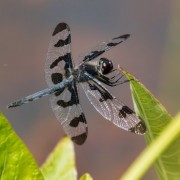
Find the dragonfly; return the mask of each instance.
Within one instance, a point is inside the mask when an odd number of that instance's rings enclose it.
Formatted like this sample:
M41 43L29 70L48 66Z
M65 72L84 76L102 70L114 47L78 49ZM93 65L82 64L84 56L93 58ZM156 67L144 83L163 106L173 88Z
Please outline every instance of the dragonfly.
M86 141L88 134L88 128L86 119L79 99L78 88L80 84L89 100L94 107L103 117L124 130L132 132L139 135L143 135L146 131L146 126L142 119L135 114L135 112L122 102L115 97L103 84L113 87L124 83L128 81L119 69L114 69L112 61L105 57L99 57L104 53L109 50L127 40L130 36L128 33L114 38L110 40L103 42L83 55L79 56L79 63L76 67L72 61L71 50L71 37L70 28L67 23L61 22L54 28L50 42L45 65L45 76L48 88L18 100L8 105L8 108L17 107L35 100L39 99L44 96L50 95L50 101L52 109L56 117L60 122L65 132L72 140L72 141L78 145L82 145Z

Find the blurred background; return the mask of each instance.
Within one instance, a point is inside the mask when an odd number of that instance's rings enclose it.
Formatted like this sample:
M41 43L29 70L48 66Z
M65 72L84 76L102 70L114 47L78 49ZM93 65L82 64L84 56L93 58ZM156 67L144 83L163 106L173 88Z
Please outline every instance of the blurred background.
M13 1L8 0L0 2L0 110L9 120L16 132L28 147L40 166L44 162L48 154L64 134L63 130L60 124L56 119L50 107L48 97L14 109L6 109L7 104L18 99L43 89L47 87L44 75L44 65L49 42L53 31L56 25L60 22L65 22L70 25L72 36L72 50L74 62L78 64L78 55L97 45L98 43L126 33L130 33L132 37L124 43L108 52L104 56L109 58L114 61L115 66L119 65L137 77L161 102L173 116L179 111L180 89L180 73L179 69L180 65L179 57L180 53L180 2L177 0L172 1L166 0L138 0L133 1L127 0L97 0L86 1L82 0L71 1L69 0L64 1L52 0L53 1L41 0L21 0ZM76 156L76 162L79 176L86 172L90 173L94 179L118 179L122 174L141 152L146 146L143 136L138 136L120 129L102 118L90 104L80 88L81 95L80 100L88 122L89 128L89 135L86 143L82 146L75 146ZM108 88L111 92L129 106L133 108L128 82L126 84L113 88ZM151 169L144 179L156 179L155 173Z

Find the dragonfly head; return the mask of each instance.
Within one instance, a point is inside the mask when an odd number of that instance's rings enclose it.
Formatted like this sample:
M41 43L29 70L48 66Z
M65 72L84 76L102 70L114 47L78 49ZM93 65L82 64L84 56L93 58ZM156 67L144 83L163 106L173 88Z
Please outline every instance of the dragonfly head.
M113 65L112 61L106 58L102 58L99 60L98 67L98 72L101 74L105 75L110 73L110 71L111 73L113 69Z

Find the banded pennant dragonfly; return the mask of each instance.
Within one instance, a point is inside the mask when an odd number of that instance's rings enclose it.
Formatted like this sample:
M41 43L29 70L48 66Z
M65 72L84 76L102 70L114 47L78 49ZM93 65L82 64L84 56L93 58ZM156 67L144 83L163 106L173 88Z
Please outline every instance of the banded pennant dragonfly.
M88 134L88 128L86 119L80 104L77 85L80 84L90 102L99 113L106 119L123 129L141 135L145 133L146 127L142 120L137 117L134 111L120 101L109 92L102 84L103 83L109 86L116 86L128 81L123 79L124 75L119 70L113 69L113 65L112 61L104 57L97 59L100 55L128 39L130 35L127 34L113 38L112 40L101 43L88 53L80 58L80 62L78 66L74 66L71 55L71 35L69 26L65 23L59 23L56 27L52 35L47 55L47 58L45 66L45 76L49 88L43 90L28 96L10 104L8 108L16 107L21 105L51 94L50 99L52 109L56 117L62 125L65 132L76 144L80 145L84 143Z

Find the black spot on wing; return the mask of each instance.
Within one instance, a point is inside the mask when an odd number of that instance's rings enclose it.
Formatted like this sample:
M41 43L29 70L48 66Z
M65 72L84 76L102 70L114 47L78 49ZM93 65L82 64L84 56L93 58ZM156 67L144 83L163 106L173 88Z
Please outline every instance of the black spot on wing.
M122 108L122 112L123 111L128 114L131 114L135 112L132 110L127 106L123 106Z
M104 90L102 86L100 87L103 89L101 89L94 84L90 84L89 82L89 86L91 90L96 90L101 94L101 98L98 100L101 102L105 101L109 99L113 99L113 96L108 92Z
M112 95L109 93L101 91L100 94L101 92L101 97L103 97L98 100L101 102L106 101L110 99L111 101L113 99Z
M129 38L130 36L130 34L126 34L119 37L122 38L125 40Z
M60 83L63 79L63 77L61 73L54 73L52 74L51 75L51 79L54 84L56 84Z
M99 89L96 85L92 84L89 83L89 86L91 90L99 90Z
M71 66L72 63L68 63L71 61L71 55L72 54L68 53L63 56L58 57L58 59L54 60L50 66L50 69L52 69L58 65L58 63L62 61L62 59L65 63L65 66L67 66L63 68L70 68L68 67L72 68L72 64Z
M70 101L67 102L63 100L59 100L57 101L57 105L61 106L61 107L65 108L69 106L71 106L75 104L77 104L75 105L79 104L79 101L77 92L77 88L75 84L71 84L73 85L70 85L67 87L71 95L71 97Z
M87 124L85 119L84 114L82 114L78 117L76 117L72 120L71 121L69 125L72 127L77 127L78 126L80 122L86 124Z
M88 55L85 56L83 61L89 61L96 58L97 57L105 52L105 50L101 50L103 51L93 51Z
M128 34L126 34L112 39L113 40L118 40L118 39L121 41L117 42L111 42L107 44L107 46L112 47L113 47L121 43L125 40L131 36Z
M57 103L58 105L64 108L68 107L69 106L73 106L71 105L77 104L74 91L70 90L71 94L71 98L70 101L67 102L63 100L58 100ZM68 90L70 89L69 87Z
M146 131L146 127L144 123L144 122L141 121L133 127L128 130L130 131L137 134L143 135Z
M56 27L52 35L54 36L55 35L60 32L61 32L66 29L69 31L70 31L69 26L65 23L59 23Z
M71 127L71 131L77 132L80 133L72 136L71 137L71 138L76 144L81 145L84 143L87 138L88 130L87 124L84 113L80 113L82 114L78 117L76 117L70 122L69 126ZM84 124L81 124L82 123Z
M113 38L113 40L120 39L126 40L127 39L130 37L130 34L124 34L126 35L122 35L118 37Z
M117 45L121 43L121 41L117 43L113 43L113 42L107 44L107 46L112 47Z
M71 43L71 35L69 34L65 40L60 39L54 46L57 47L62 47Z
M119 111L119 116L122 118L126 118L126 114L122 109L120 110Z
M74 142L78 145L80 145L84 144L84 143L87 138L87 132L83 133L77 136L71 137L72 141Z
M135 112L128 107L127 106L123 106L121 110L119 110L119 116L122 118L126 118L127 114L132 114Z

